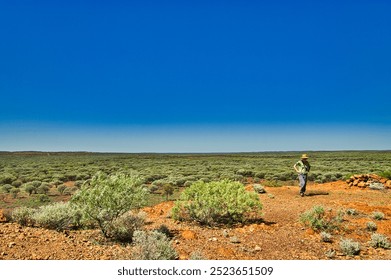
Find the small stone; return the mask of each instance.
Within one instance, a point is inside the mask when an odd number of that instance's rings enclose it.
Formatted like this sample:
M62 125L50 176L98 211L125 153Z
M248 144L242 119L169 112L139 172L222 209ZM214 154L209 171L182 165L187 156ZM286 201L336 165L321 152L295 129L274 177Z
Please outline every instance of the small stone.
M10 242L8 245L9 248L11 248L17 244L14 242Z
M261 251L262 250L260 246L256 245L258 246L255 246L254 251Z

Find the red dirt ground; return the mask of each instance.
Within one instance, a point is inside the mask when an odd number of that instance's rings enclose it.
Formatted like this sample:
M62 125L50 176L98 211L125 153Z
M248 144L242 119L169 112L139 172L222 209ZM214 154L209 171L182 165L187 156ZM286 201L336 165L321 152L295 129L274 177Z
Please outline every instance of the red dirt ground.
M391 189L381 191L352 187L348 187L345 182L339 181L325 184L310 184L307 188L307 196L303 197L298 196L298 186L265 187L267 193L259 195L264 207L262 221L241 226L229 227L203 227L195 223L177 222L170 218L170 211L174 202L167 202L143 209L147 214L147 229L154 229L164 224L174 233L173 244L179 255L179 259L189 259L192 253L196 252L206 259L279 259L283 260L296 259L316 260L327 259L326 252L332 250L336 251L334 259L382 259L391 260L391 250L379 249L372 248L369 243L371 233L366 229L366 223L373 220L378 226L377 232L385 235L391 240ZM98 230L85 230L58 232L41 228L23 227L13 223L1 222L5 218L0 216L0 259L130 259L132 247L107 242L101 236ZM299 223L299 215L317 205L323 205L325 209L332 209L333 214L340 210L355 209L359 215L345 215L341 230L333 234L333 242L329 243L322 242L319 234ZM351 257L343 255L339 247L340 238L349 238L359 242L362 250L358 256ZM377 221L370 217L375 210L385 213L385 219Z

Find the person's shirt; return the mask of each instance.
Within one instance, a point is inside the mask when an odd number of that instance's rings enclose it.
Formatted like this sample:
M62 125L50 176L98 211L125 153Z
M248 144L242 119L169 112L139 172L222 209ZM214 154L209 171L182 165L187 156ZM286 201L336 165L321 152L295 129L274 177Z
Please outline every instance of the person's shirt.
M305 162L301 160L299 160L294 166L299 172L301 174L306 174L310 171L310 167L311 168L309 163L307 162L309 161Z

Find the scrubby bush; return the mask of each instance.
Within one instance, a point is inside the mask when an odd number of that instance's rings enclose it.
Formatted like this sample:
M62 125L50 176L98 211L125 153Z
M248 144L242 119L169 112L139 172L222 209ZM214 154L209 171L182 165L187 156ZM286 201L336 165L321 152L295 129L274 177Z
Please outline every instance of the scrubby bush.
M323 231L320 233L321 239L324 242L331 242L332 240L332 235L330 233Z
M385 216L384 213L375 211L375 212L372 213L372 217L376 220L380 220L384 219Z
M391 179L391 170L387 170L380 172L379 175L388 179Z
M304 225L308 226L316 231L324 230L322 231L330 231L339 228L339 225L342 220L342 212L338 212L336 216L331 215L331 212L327 213L321 205L316 205L311 210L307 211L300 215L300 220Z
M11 183L17 179L13 174L7 173L3 173L1 174L0 175L0 184L13 184Z
M9 184L6 184L2 186L2 188L3 192L7 193L11 193L10 192L13 187L13 186Z
M360 243L358 242L354 242L353 240L349 239L341 239L340 244L339 242L340 248L343 254L350 256L359 254L361 249L360 247Z
M377 230L377 226L376 223L375 223L371 221L367 223L366 226L367 230L371 231L375 231Z
M155 231L148 232L142 231L135 231L134 233L133 240L135 247L132 254L132 259L143 260L174 260L179 256L175 250L172 246L171 242L167 236L162 233Z
M11 216L12 220L18 223L23 226L34 225L34 221L33 216L36 211L35 209L27 207L21 207L14 209Z
M109 232L112 222L130 210L139 208L144 205L145 205L148 192L147 188L142 187L143 181L141 177L134 175L117 174L113 175L108 175L101 173L96 174L88 184L83 185L81 189L74 194L71 199L71 202L79 208L83 215L84 220L96 222L105 237L110 237Z
M183 191L179 199L175 204L172 211L173 218L179 220L194 220L204 224L210 225L220 223L229 223L242 222L246 219L246 215L253 211L258 215L263 207L256 193L246 191L242 183L226 180L207 183L200 181L195 183Z
M69 203L60 202L42 206L34 213L32 217L36 225L49 229L61 230L68 229L72 227L79 227L80 225L81 213L74 207Z
M141 229L145 222L146 216L144 212L140 212L136 214L131 212L127 212L114 220L110 224L108 228L107 235L111 238L118 241L123 242L132 242L134 232Z
M358 215L358 213L356 209L355 209L349 208L351 209L347 209L346 212L347 215L352 215L350 216Z
M34 194L32 193L37 193L37 187L36 187L31 183L26 183L24 186L24 191L30 195Z
M253 187L254 191L257 193L266 193L266 191L264 187L262 185L258 184L254 184Z
M173 186L169 184L165 184L163 187L163 195L165 195L167 201L168 201L169 196L173 195L174 191L174 187Z
M63 184L61 184L57 186L57 191L62 195L63 195L67 187Z
M167 237L171 239L173 236L173 234L168 227L164 224L160 225L157 229L154 230L161 233L162 233L167 236Z
M16 180L12 182L11 185L15 187L19 188L23 183L21 180Z
M16 198L18 194L20 191L20 189L15 187L13 187L10 191L11 194L13 198Z
M40 194L47 194L49 191L50 187L48 186L51 186L47 183L43 182L37 189L37 193Z
M381 234L375 233L374 232L371 236L371 238L370 245L375 248L379 248L390 249L391 247L391 243L389 242L387 237Z

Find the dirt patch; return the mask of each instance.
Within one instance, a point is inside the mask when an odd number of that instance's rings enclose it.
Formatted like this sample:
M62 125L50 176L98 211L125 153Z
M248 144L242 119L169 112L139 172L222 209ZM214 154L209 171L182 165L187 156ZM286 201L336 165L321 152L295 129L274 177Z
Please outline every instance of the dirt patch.
M285 260L296 259L327 259L326 252L332 250L336 252L334 259L391 259L391 250L375 249L369 246L371 232L367 230L366 225L369 221L374 221L377 225L377 232L387 236L391 240L391 193L390 189L382 190L373 190L366 188L349 187L346 182L340 181L324 184L309 184L306 196L300 198L298 186L265 187L266 193L259 194L263 207L263 215L262 220L241 226L227 227L203 227L195 223L181 222L174 221L170 216L170 212L173 205L172 201L162 203L153 207L148 207L143 210L147 213L147 229L155 229L163 225L167 226L173 234L173 245L178 252L180 259L189 259L192 254L196 252L208 259L281 259ZM98 230L86 230L59 232L36 228L24 227L11 223L0 223L0 259L128 259L133 248L129 245L111 244L103 240ZM317 204L334 211L352 209L356 211L355 215L345 214L341 229L333 234L331 243L322 242L319 233L305 227L299 222L300 215ZM349 238L359 242L362 249L360 255L352 257L342 255L339 248L339 242L341 238ZM376 211L386 214L383 220L373 220L372 213ZM247 185L247 190L252 191L252 187Z

